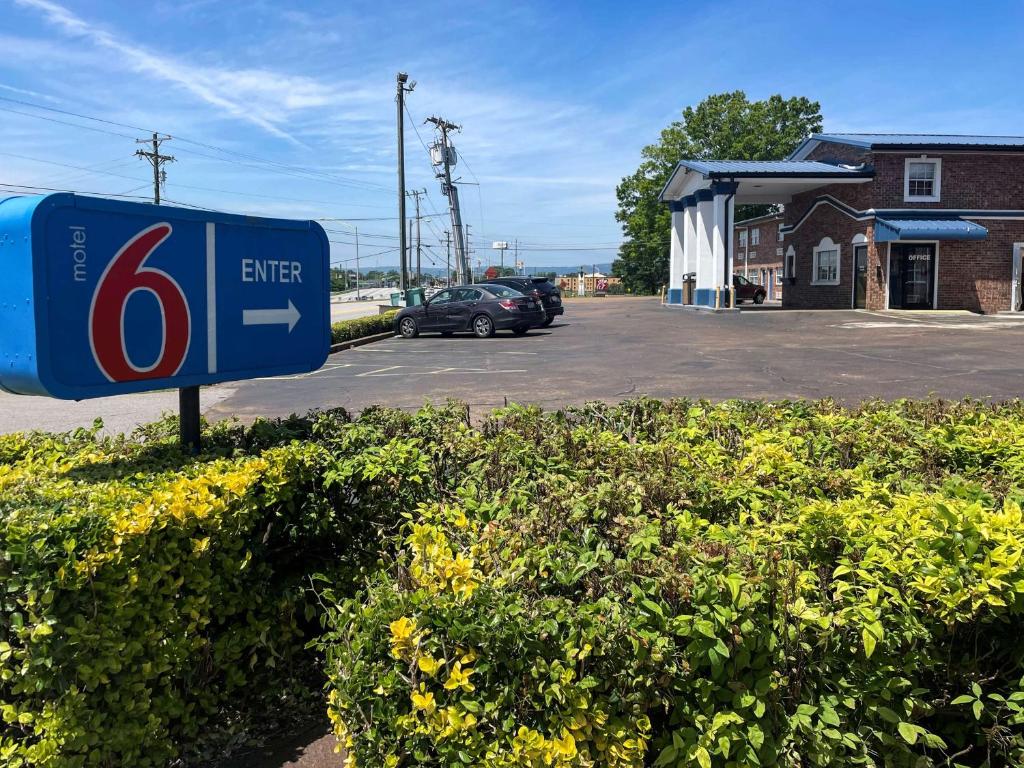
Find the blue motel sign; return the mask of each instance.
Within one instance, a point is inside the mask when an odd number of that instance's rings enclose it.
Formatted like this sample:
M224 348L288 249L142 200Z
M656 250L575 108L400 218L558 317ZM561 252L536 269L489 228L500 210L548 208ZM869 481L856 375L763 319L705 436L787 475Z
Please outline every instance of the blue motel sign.
M306 372L323 366L329 351L329 243L323 230L316 222L267 219L58 193L0 199L0 390L19 394L78 399Z

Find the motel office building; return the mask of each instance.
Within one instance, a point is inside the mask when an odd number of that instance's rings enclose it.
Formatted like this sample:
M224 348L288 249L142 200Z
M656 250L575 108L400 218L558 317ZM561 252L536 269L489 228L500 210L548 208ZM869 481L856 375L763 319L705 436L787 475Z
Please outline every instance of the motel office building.
M682 283L690 276L696 283L691 302L698 307L728 306L729 274L743 274L733 216L735 203L772 203L783 204L782 247L783 308L959 309L988 313L1021 309L1021 253L1024 248L1024 137L858 134L816 134L807 139L784 161L681 161L661 194L672 210L672 250L668 303L683 303Z

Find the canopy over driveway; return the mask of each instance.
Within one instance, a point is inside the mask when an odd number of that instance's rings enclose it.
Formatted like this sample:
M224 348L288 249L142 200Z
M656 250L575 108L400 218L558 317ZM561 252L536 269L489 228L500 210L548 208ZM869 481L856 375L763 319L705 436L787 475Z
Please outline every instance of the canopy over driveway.
M677 166L659 198L669 204L672 214L672 229L668 299L669 304L688 304L708 308L729 308L733 269L733 228L735 204L789 203L793 195L834 184L861 184L873 178L873 169L868 166L846 166L803 160L761 161L683 160ZM684 295L684 283L689 276L695 281L693 295Z

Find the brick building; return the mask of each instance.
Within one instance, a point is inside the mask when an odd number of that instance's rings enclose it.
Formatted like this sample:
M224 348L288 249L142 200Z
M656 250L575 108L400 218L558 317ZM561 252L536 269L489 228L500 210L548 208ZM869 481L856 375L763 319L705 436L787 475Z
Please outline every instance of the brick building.
M683 275L696 273L695 306L728 305L728 275L741 272L738 226L730 226L735 203L779 203L785 208L782 227L784 308L952 309L991 312L1021 309L1021 254L1024 249L1024 137L861 134L817 134L806 139L785 161L681 161L661 196L672 208L673 231L669 302L681 303Z
M762 216L737 222L734 227L735 254L734 259L735 273L754 283L765 287L768 301L782 299L784 283L783 277L784 253L780 228L785 221L782 213Z
M580 274L568 274L557 277L553 281L564 294L571 295L593 295L597 292L615 291L621 284L621 278L607 275L599 272L582 273L583 294L580 294Z

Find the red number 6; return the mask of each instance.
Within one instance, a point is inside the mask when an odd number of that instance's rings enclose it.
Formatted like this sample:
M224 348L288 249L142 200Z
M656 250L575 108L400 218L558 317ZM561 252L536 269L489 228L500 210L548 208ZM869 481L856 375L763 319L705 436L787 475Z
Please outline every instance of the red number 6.
M172 233L169 223L159 223L140 232L122 247L101 275L92 299L89 320L89 337L94 359L106 378L113 382L169 377L176 374L185 360L190 342L190 313L184 293L176 281L161 270L143 267L154 250ZM129 299L137 291L150 291L158 301L161 318L161 349L156 361L147 367L136 366L129 358L125 342L124 315Z

